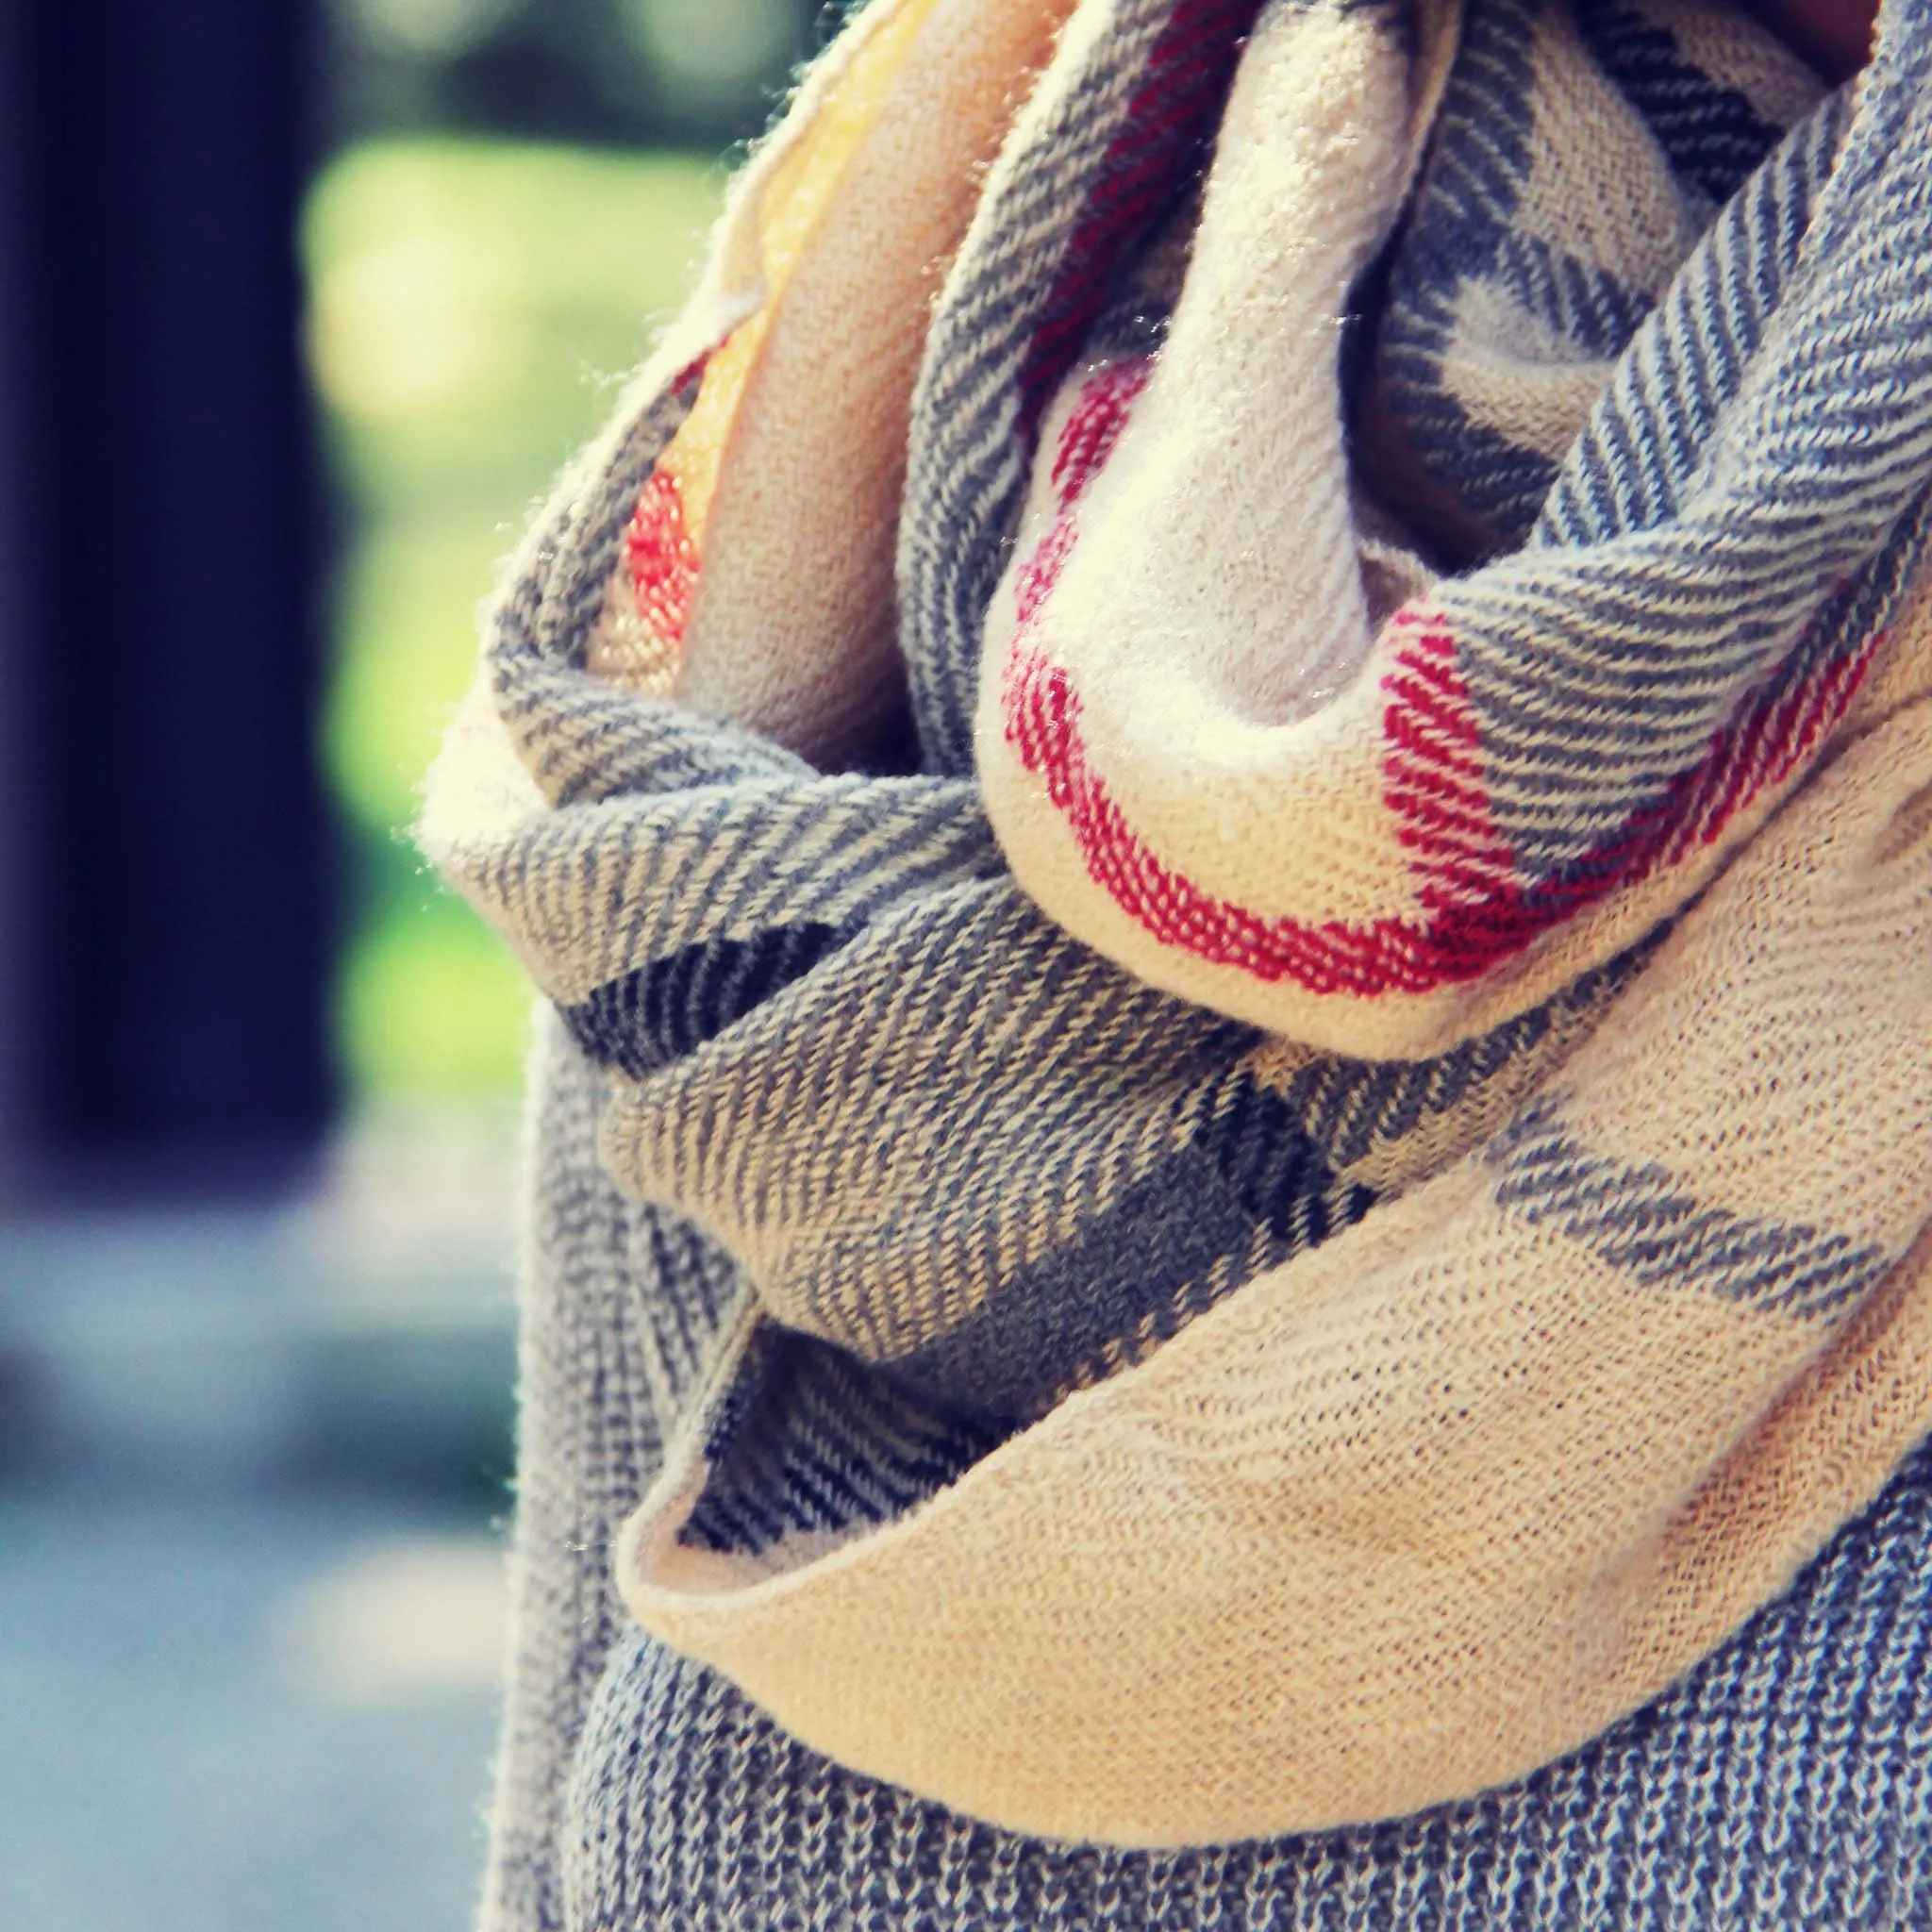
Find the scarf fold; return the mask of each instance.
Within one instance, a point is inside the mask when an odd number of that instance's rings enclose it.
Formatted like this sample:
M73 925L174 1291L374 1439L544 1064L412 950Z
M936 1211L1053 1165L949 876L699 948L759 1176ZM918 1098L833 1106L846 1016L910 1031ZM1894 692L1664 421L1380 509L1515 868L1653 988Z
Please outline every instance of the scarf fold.
M1016 1830L1135 1845L1188 1845L1395 1815L1513 1778L1602 1731L1717 1645L1870 1497L1932 1420L1932 575L1924 567L1932 463L1932 22L1918 0L1888 7L1873 68L1838 97L1724 8L1633 0L875 0L849 25L736 187L700 293L533 530L491 612L484 671L431 779L425 843L506 935L610 1086L600 1146L612 1174L723 1245L736 1286L662 1354L681 1435L618 1557L630 1608L840 1761Z

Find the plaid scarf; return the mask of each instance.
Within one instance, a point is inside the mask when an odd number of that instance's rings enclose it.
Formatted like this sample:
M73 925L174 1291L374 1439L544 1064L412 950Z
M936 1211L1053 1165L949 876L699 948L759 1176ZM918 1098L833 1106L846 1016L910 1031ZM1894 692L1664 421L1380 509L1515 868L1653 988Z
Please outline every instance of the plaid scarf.
M1932 460L1932 19L1895 0L1867 75L1836 97L1724 8L1618 0L875 0L848 25L739 181L693 304L540 519L491 610L484 672L431 779L425 842L510 941L608 1085L601 1158L625 1187L684 1216L699 1255L646 1309L660 1407L683 1427L619 1557L632 1611L841 1762L1020 1831L1132 1844L1190 1844L1398 1814L1513 1778L1603 1730L1717 1645L1869 1498L1932 1422L1932 616L1924 560Z

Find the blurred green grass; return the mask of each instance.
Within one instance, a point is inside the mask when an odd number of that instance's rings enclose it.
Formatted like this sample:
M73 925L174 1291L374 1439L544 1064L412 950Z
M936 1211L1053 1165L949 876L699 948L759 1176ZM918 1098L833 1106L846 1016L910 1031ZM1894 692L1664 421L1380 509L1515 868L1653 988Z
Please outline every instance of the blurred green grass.
M352 1091L364 1099L452 1097L507 1091L519 1081L529 996L519 970L496 939L425 871L408 839L424 771L475 667L475 611L535 500L570 452L594 430L621 376L640 359L687 291L722 194L723 172L708 158L453 140L368 142L341 152L317 177L306 208L303 242L309 293L309 353L334 475L348 512L348 534L332 591L335 667L323 727L325 762L350 836L356 902L336 1004L339 1047Z

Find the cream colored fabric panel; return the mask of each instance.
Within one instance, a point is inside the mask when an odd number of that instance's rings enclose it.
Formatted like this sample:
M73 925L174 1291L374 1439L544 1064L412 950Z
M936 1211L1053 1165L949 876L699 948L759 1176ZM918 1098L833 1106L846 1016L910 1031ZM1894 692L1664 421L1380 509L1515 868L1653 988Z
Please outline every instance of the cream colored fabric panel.
M674 1539L697 1472L688 1457L628 1529L620 1574L628 1603L649 1628L724 1669L808 1743L969 1812L1032 1832L1146 1844L1200 1842L1402 1813L1507 1780L1577 1745L1661 1689L1766 1598L1932 1420L1932 1383L1914 1346L1926 1289L1923 1245L1891 1290L1892 1317L1848 1330L1751 1298L1729 1265L1740 1243L1713 1238L1707 1265L1649 1280L1625 1247L1643 1226L1589 1227L1586 1207L1540 1212L1510 1162L1523 1117L1487 1148L1204 1315L1144 1365L1074 1397L915 1514L782 1575L734 1589L709 1561L691 1568ZM1932 958L1916 941L1932 889L1932 706L1919 705L1849 751L1740 857L1559 1079L1557 1104L1608 1138L1623 1109L1643 1117L1656 1173L1704 1172L1715 1210L1757 1171L1790 1177L1790 1218L1883 1070L1932 1043ZM1893 1095L1889 1155L1858 1211L1892 1229L1932 1209L1932 1084ZM1869 1024L1857 1034L1807 1040L1801 1030L1842 969L1825 933L1857 933ZM1790 1113L1761 1106L1755 1068L1772 1052L1811 1104ZM1700 1029L1697 1057L1674 1065L1688 1014ZM1761 976L1762 1001L1731 996L1743 969ZM1856 1393L1871 1374L1890 1380L1879 1400Z
M778 303L733 425L714 498L679 692L688 702L752 725L823 758L850 754L891 698L892 556L909 406L933 294L974 210L981 170L993 157L1029 76L1044 60L1073 0L926 0L895 73Z

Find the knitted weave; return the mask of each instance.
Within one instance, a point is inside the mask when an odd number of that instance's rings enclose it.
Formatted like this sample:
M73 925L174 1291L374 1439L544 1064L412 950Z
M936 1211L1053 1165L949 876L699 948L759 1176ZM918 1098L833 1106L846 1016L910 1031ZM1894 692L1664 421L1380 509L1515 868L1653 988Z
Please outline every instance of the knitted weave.
M1586 1748L1518 1785L1390 1824L1170 1855L1017 1839L839 1768L789 1737L724 1679L635 1629L618 1598L609 1559L618 1526L661 1455L652 1390L710 1318L722 1257L604 1178L591 1158L604 1080L553 1024L540 1045L534 1127L541 1153L525 1294L518 1643L483 1917L483 1932L1024 1932L1058 1925L1091 1932L1570 1932L1580 1925L1639 1932L1733 1932L1824 1926L1903 1932L1932 1917L1932 1455L1915 1454L1874 1507L1839 1534L1790 1591L1669 1694Z
M1551 1764L1641 1734L1674 1740L1623 1788L1652 1830L1703 1692L1829 1535L1869 1505L1932 1421L1932 707L1924 494L1932 471L1932 352L1923 319L1932 33L1916 5L1889 8L1872 72L1838 98L1719 8L1091 0L1073 8L880 0L852 25L744 176L694 307L540 524L495 608L486 675L438 768L425 835L513 941L594 1064L596 1158L652 1210L614 1210L605 1267L629 1280L635 1502L616 1559L625 1607L660 1639L721 1668L797 1742L691 1662L620 1641L561 1815L555 1756L528 1858L536 1884L587 1816L625 1848L578 1862L576 1916L840 1912L841 1875L784 1851L846 1803L893 1818L891 1856L869 1840L865 1909L981 1923L1168 1923L1141 1888L1181 1873L1207 1924L1237 1874L1257 1924L1366 1885L1465 1881L1302 1831L1370 1819L1501 1817L1541 1845L1555 1795L1586 1822L1536 1869L1568 1873L1607 1817ZM1858 1703L1832 1753L1899 1844L1923 1829L1867 1693L1859 1666L1807 1651L1810 1696ZM611 1772L675 1684L691 1690L654 1756L722 1795L650 1839L658 1771ZM568 1752L607 1625L553 1687L536 1754ZM716 1861L748 1809L778 1844L734 1892ZM583 1189L591 1142L550 1122L551 1186ZM1916 1589L1909 1538L1872 1545L1884 1603ZM1737 1775L1803 1759L1752 1730ZM1436 1812L1504 1784L1529 1808ZM1267 1855L1133 1851L1271 1839ZM728 1781L782 1763L770 1806ZM1562 1923L1489 1894L1497 1923ZM1887 1924L1906 1877L1857 1907Z

